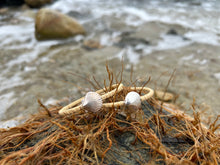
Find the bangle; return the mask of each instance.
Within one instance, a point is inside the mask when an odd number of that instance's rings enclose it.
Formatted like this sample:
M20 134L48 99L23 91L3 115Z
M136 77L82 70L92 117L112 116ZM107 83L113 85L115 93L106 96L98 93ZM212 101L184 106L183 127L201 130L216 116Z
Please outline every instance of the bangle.
M73 102L62 108L59 112L60 115L70 115L74 113L75 112L82 110L83 108L81 104L79 105L78 104L82 102L82 100L86 97L83 97ZM95 92L99 94L100 94L104 92L109 89L113 88L113 90L102 95L101 94L101 99L104 100L113 96L114 96L114 94L119 92L123 90L123 84L115 84L110 87L101 89ZM78 106L76 106L77 104ZM75 106L77 107L74 107ZM75 108L72 108L73 107Z
M153 96L154 94L154 90L150 89L152 88L144 87L132 87L127 90L131 91L135 91L148 92L147 94L140 96L140 100L143 101L147 100ZM121 107L125 105L125 101L117 101L119 102L108 103L104 103L102 106L106 108L111 108L113 107L117 108Z

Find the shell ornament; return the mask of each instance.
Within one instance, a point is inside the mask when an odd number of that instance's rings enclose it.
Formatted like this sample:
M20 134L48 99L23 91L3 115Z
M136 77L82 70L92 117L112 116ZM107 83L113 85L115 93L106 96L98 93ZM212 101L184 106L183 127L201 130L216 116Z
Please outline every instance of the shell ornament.
M94 92L88 92L85 97L82 101L82 105L83 109L89 112L91 112L95 113L99 111L101 109L102 105L102 99L100 95L98 93Z
M140 96L137 92L131 91L133 92L130 92L126 95L125 100L125 106L126 106L130 109L132 109L136 110L141 107L141 100Z

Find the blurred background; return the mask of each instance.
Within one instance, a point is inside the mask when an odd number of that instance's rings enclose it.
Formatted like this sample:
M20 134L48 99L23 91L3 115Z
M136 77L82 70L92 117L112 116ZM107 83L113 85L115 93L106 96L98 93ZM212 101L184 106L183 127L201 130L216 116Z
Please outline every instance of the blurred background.
M100 0L40 0L39 4L34 0L16 1L5 0L0 2L0 104L0 127L4 128L14 126L23 121L30 114L36 113L39 106L36 99L41 100L44 105L54 104L58 101L62 100L68 103L83 96L86 91L93 90L91 85L85 78L93 80L92 75L103 86L104 79L108 79L106 68L106 61L115 74L122 72L122 59L124 68L123 75L123 83L130 86L129 82L137 80L137 84L141 85L151 77L151 81L148 85L155 89L161 90L165 89L172 74L175 70L174 76L167 90L173 95L172 102L189 111L195 97L197 110L203 113L203 119L207 122L220 113L220 5L220 1L214 0L113 0L104 1ZM45 27L45 32L41 31L36 27ZM75 18L74 24L68 17ZM77 33L73 24L80 29ZM60 16L56 11L62 12ZM50 34L45 34L47 29ZM40 10L43 8L48 10Z

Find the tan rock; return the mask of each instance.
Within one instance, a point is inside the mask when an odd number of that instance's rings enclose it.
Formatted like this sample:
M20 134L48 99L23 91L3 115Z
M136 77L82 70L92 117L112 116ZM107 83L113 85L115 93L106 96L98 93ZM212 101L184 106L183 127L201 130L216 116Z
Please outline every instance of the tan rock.
M174 99L174 95L171 93L167 92L165 93L164 91L156 90L155 93L155 97L160 100L162 101L169 102L167 101L172 101Z
M7 8L0 8L0 14L6 14L7 13L9 9Z
M40 7L48 3L51 3L53 1L51 0L25 0L25 3L29 6L35 8Z
M72 18L57 11L56 11L49 9L45 9L45 8L39 10L36 16L35 23L35 35L38 40L51 39L55 39L66 38L77 35L78 34L85 34L85 30L84 29L77 21Z
M91 49L99 49L103 47L98 41L92 40L85 40L83 43L83 45L85 48L90 50Z

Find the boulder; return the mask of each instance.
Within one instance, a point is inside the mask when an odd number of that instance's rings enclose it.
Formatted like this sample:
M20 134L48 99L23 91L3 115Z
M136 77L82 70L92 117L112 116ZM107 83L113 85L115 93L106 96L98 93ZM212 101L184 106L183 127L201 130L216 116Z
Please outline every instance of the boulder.
M35 23L35 35L38 40L53 39L61 39L66 38L77 35L78 34L85 34L85 31L83 27L74 19L57 11L56 11L49 9L44 8L39 10L36 16Z
M48 3L51 3L53 1L51 0L25 0L25 3L29 6L33 8L37 8L42 6Z

